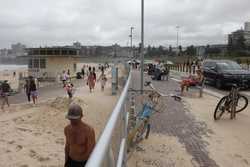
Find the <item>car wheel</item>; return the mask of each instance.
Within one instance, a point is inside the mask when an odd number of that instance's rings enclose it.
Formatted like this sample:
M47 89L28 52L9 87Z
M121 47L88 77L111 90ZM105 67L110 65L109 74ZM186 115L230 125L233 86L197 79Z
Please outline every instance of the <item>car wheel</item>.
M221 89L222 88L222 84L221 80L217 79L216 82L215 86L216 86L217 89Z

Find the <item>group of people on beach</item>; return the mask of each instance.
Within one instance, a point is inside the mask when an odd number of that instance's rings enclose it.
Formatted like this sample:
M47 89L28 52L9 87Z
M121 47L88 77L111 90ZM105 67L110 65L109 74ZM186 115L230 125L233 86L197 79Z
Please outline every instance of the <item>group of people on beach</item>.
M101 73L98 79L97 80L96 68L88 65L83 65L82 69L81 67L80 77L84 80L86 74L87 78L86 85L88 85L90 93L91 91L92 93L95 88L96 82L100 82L101 87L101 91L105 91L104 90L107 80L107 78L105 74L105 69L108 67L103 66L99 66L99 71L100 69ZM65 70L64 70L61 76L61 80L63 85L63 87L67 93L67 94L70 99L73 97L73 93L75 89L74 90L74 85L72 84L70 75L68 70L67 74ZM87 71L86 69L87 67Z

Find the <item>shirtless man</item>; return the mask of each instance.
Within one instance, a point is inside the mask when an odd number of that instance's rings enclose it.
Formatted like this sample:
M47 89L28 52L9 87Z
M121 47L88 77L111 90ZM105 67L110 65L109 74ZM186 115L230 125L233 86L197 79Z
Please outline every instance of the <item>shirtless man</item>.
M65 135L66 139L65 150L65 167L84 167L95 145L95 134L94 129L82 121L81 119L83 115L82 113L82 109L79 105L75 104L71 104L69 108L68 113L65 117L70 120L70 125L67 125L64 130Z

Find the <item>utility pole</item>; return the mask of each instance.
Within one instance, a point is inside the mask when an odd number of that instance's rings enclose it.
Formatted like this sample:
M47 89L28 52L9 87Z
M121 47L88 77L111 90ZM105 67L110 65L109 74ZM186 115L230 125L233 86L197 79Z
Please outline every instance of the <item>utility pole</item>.
M143 94L143 90L144 78L143 73L144 75L144 0L141 0L141 94Z

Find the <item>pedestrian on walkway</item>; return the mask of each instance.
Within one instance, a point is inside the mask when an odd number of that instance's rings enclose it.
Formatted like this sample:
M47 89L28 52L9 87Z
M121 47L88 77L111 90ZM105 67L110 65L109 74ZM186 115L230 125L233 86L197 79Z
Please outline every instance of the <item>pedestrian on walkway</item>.
M31 101L30 96L30 80L28 79L25 80L24 90L25 90L28 101L29 103Z
M5 104L7 104L9 108L10 104L9 103L8 97L10 90L10 85L9 85L7 80L5 80L0 86L0 97L2 101L1 108L3 111L4 109Z
M65 167L83 167L85 166L90 155L94 148L95 144L95 132L93 128L81 120L83 116L82 109L79 105L75 104L71 104L67 113L66 118L70 120L70 124L68 125L64 128L64 132L66 140L65 149Z
M107 78L105 74L104 73L103 71L98 79L99 82L100 80L101 84L101 91L105 91L104 90L107 80Z
M32 98L33 104L36 104L38 97L37 86L36 86L34 78L32 77L30 81L30 94Z

